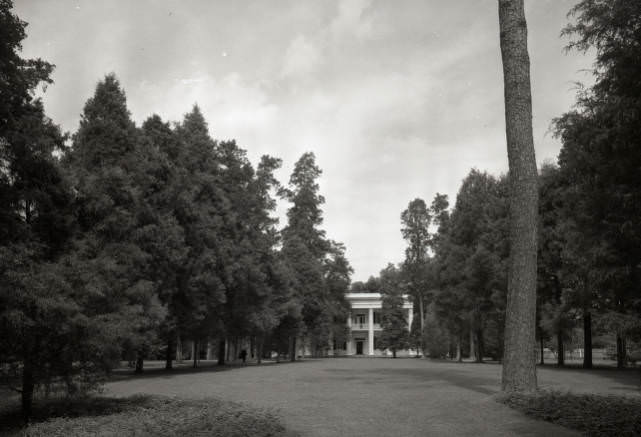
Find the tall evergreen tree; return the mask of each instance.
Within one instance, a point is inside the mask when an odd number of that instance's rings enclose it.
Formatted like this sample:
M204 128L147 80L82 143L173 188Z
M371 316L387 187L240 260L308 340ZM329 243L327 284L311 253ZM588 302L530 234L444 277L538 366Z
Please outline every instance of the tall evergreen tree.
M194 365L197 365L198 343L211 336L220 335L224 332L224 306L226 299L226 286L230 283L232 275L230 264L233 260L228 257L232 243L224 231L231 221L230 204L222 185L221 165L220 158L216 150L217 144L209 135L207 124L198 106L194 106L191 112L185 115L184 120L176 129L179 145L177 160L174 214L183 231L186 245L186 255L182 264L176 273L176 286L170 310L175 317L180 337L194 342Z
M156 294L151 269L150 254L143 249L145 201L137 179L140 163L140 135L130 117L124 92L115 76L111 74L97 84L94 96L87 101L70 151L65 155L65 163L77 193L75 208L79 229L71 259L72 271L72 283L82 297L82 303L92 318L101 321L101 329L111 345L118 345L124 357L134 360L149 344L164 313Z
M382 302L381 317L381 326L380 347L391 350L395 359L398 351L407 348L409 341L409 329L403 308L404 300L402 292L400 273L393 264L389 264L386 268L381 271L380 276L382 286L381 295Z
M1 0L0 5L0 120L0 201L3 206L0 212L0 333L0 375L17 384L21 393L23 415L26 420L30 418L34 392L37 387L63 380L70 391L77 387L78 382L92 383L93 371L102 359L95 349L94 324L87 316L68 280L66 261L74 228L72 209L73 196L69 184L54 155L63 151L64 137L57 126L45 116L42 102L34 96L37 85L51 83L49 76L54 66L39 59L22 59L19 54L27 25L13 14L11 1ZM87 377L83 382L77 378L81 373Z
M138 242L143 250L150 255L149 275L153 282L154 293L165 308L165 317L160 327L160 338L166 346L166 368L171 369L176 347L177 321L173 313L176 290L177 274L187 255L183 229L176 216L175 206L176 196L180 189L177 185L178 168L177 161L179 150L178 138L173 130L158 115L153 115L143 122L140 135L140 142L135 158L138 162L134 176L136 186L141 191L141 210L139 216ZM137 359L137 371L142 371L142 359L153 348L161 348L152 342L143 342L139 351L136 351Z
M304 153L297 162L289 182L289 188L281 190L282 196L293 204L287 212L288 224L282 231L283 243L282 253L290 267L292 273L295 299L301 304L302 328L310 341L313 353L320 353L328 348L331 335L335 324L341 324L345 317L344 312L340 308L346 308L344 293L347 289L347 284L343 282L343 295L331 290L337 284L333 275L328 277L329 267L336 271L340 264L341 276L349 275L349 269L341 251L325 237L325 231L319 228L323 221L321 206L324 202L323 196L319 194L318 178L322 172L315 162L314 153ZM295 353L295 339L293 335L290 355ZM332 283L328 287L327 279L332 279Z
M638 169L641 164L641 156L638 152L641 124L641 86L638 81L641 32L641 4L622 0L581 0L569 13L575 20L563 32L573 38L568 48L583 51L594 50L596 57L593 73L595 84L580 91L575 108L556 120L557 133L563 144L559 159L561 170L572 186L576 203L570 211L582 241L589 242L590 270L595 273L596 285L603 295L600 300L605 306L603 310L617 315L622 324L609 324L617 333L618 366L625 365L625 343L630 317L638 319L641 307L639 298L641 270L641 176Z
M227 332L238 338L252 337L261 341L268 332L276 325L278 317L283 311L279 297L275 296L287 290L274 290L274 284L282 282L278 278L276 247L278 240L276 228L277 220L273 215L276 203L271 194L280 187L273 174L281 165L281 160L267 156L263 156L256 171L246 157L245 151L239 148L234 141L220 143L217 150L222 167L221 178L232 213L231 218L225 224L226 233L232 242L226 255L229 266L230 282L226 283L225 325Z
M492 355L500 358L505 303L507 246L506 229L507 216L505 182L473 169L464 180L459 191L454 209L437 236L438 243L435 251L437 275L441 290L437 297L436 313L447 321L460 346L465 327L470 331L470 355L481 361L486 352L484 345L489 341L494 344ZM489 339L485 332L489 327L496 335Z
M402 225L401 232L408 245L405 251L405 259L403 265L404 275L408 290L418 311L422 355L426 356L423 339L425 335L425 320L426 306L429 302L429 292L434 286L430 268L428 251L431 242L431 238L429 229L432 219L430 212L424 200L417 198L410 202L406 210L401 213L401 219Z

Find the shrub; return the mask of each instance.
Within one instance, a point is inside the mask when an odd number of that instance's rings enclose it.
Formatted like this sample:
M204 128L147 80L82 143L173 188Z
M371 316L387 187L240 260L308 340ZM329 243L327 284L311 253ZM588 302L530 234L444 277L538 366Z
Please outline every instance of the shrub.
M641 397L606 395L564 393L551 391L542 391L532 394L511 393L499 397L499 401L530 416L581 431L590 436L641 436Z
M430 319L426 322L425 331L424 343L430 357L431 358L445 358L449 352L449 333L435 320Z

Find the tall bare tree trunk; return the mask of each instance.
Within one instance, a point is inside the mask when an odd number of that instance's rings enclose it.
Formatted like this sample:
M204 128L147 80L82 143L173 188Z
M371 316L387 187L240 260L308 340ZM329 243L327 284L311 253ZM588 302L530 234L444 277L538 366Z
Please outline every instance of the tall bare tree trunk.
M290 361L294 362L296 359L296 339L295 335L291 335L289 339L289 357Z
M545 364L544 355L544 341L542 337L540 339L540 364L543 365Z
M559 328L558 332L557 333L557 366L561 367L564 366L565 362L564 363L565 352L563 338L563 331Z
M621 333L617 333L616 341L617 351L616 356L617 354L617 368L624 368L626 363L626 350L625 339Z
M225 365L226 361L225 358L226 347L226 343L225 338L222 337L218 339L218 365Z
M134 372L138 374L143 373L144 365L144 361L143 356L139 353L138 352L136 359L135 367L135 371Z
M173 365L174 345L173 337L174 336L170 335L167 341L167 347L165 359L165 369L167 370L171 370L173 369Z
M527 28L523 0L499 0L500 41L503 65L506 129L509 168L510 194L510 254L508 276L508 291L506 313L505 346L502 376L502 391L534 391L537 385L534 348L535 344L536 310L538 188L532 126L532 109L530 75L530 64L527 46Z
M176 352L176 361L182 364L183 358L182 340L180 336L180 335L177 335Z
M199 346L199 342L195 339L192 344L192 355L193 363L192 367L195 368L197 367L198 363Z
M474 360L478 363L483 363L484 351L483 329L478 329L475 333L476 337L476 360Z
M33 401L33 396L35 385L33 371L33 365L30 359L25 359L23 363L22 385L21 398L22 413L24 422L28 423L31 417Z
M213 338L208 341L208 346L207 359L210 360L217 360L217 350L218 346L217 343L217 339Z
M420 342L419 342L421 349L421 358L426 360L425 341L425 318L424 299L421 291L419 295L419 300L420 334Z
M257 364L261 364L264 351L263 350L264 341L264 337L261 335L257 337L256 342L256 356Z
M591 313L589 310L585 310L583 315L584 335L584 354L583 367L590 370L593 366L592 353L592 330Z
M469 358L474 361L476 361L476 353L475 340L474 331L472 327L470 327L469 338Z

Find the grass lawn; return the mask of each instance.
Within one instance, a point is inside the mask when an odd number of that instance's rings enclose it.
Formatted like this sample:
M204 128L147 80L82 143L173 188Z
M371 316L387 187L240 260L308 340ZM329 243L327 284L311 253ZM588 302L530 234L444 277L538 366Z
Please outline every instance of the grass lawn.
M104 387L106 397L95 398L66 405L54 402L38 402L35 420L29 435L166 435L265 436L354 437L390 436L417 437L455 436L460 437L490 436L495 437L577 437L581 431L589 435L639 435L638 419L641 408L641 390L638 370L555 368L551 366L539 367L538 377L542 393L535 399L515 397L499 403L501 365L409 359L364 358L310 359L292 363L220 367L210 363L194 370L186 364L171 371L162 370L162 363L150 363L143 375L134 375L131 369L120 371ZM0 417L0 435L21 435L20 430L3 428L10 416ZM11 404L17 410L18 400L14 398ZM14 413L13 422L20 421L19 414ZM5 399L0 392L0 410Z
M501 395L497 397L498 400L524 413L529 416L547 421L580 431L589 436L641 436L641 397L635 396L613 395L580 394L549 391L541 391L534 394L519 394Z
M28 428L20 427L20 414L16 407L3 411L0 416L0 434L14 436L26 435L35 437L64 436L121 436L125 435L148 436L164 436L207 435L225 437L255 436L260 437L293 437L298 435L287 430L278 417L268 410L253 408L239 403L223 401L216 399L182 400L176 398L138 395L126 398L95 397L67 400L40 401L34 405L34 416L32 424Z

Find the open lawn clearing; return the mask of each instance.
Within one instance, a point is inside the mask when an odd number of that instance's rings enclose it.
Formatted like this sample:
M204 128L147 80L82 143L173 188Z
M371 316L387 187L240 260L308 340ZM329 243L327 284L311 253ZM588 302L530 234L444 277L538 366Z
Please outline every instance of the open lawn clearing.
M238 367L223 371L214 367L191 373L180 371L175 374L159 373L127 378L107 384L107 394L125 396L140 393L168 395L188 399L211 397L243 402L260 407L275 408L290 428L309 436L430 436L453 435L532 436L543 435L552 436L577 435L556 425L534 420L495 401L494 396L499 390L500 366L493 364L453 363L414 359L354 358L306 360L301 362ZM540 387L586 392L638 395L638 371L595 370L590 372L574 369L540 368L539 375Z

